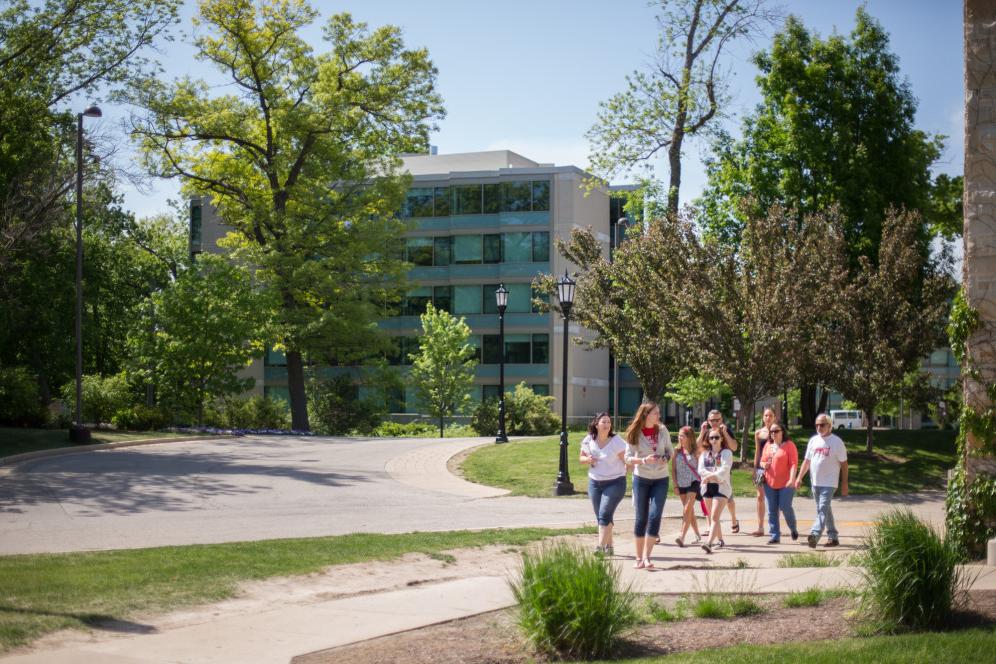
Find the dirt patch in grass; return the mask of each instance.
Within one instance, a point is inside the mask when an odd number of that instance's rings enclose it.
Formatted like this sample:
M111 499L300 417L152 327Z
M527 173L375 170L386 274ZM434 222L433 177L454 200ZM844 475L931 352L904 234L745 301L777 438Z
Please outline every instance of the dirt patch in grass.
M859 625L846 617L856 606L855 598L841 597L825 600L820 606L788 609L783 607L781 596L754 597L767 611L758 615L728 619L704 619L690 618L676 622L647 624L637 627L620 640L617 657L663 656L669 654L743 644L775 644L820 639L839 639L857 635ZM516 626L514 612L510 609L441 624L294 658L292 664L436 664L443 662L458 664L523 664L544 659L535 655L523 641ZM970 606L955 615L956 626L965 627L996 623L996 591L972 592ZM673 596L658 596L655 601L671 608L679 600ZM819 625L818 631L813 632L812 625Z

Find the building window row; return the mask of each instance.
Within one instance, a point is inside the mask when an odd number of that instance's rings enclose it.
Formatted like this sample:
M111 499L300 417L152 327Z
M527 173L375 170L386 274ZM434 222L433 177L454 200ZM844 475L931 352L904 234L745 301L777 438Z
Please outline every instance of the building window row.
M550 204L550 181L512 181L499 183L464 185L445 187L415 187L408 190L400 215L407 218L438 217L456 215L495 214L501 212L548 211Z
M538 262L549 262L550 242L549 232L524 232L427 237L411 237L406 239L405 248L405 260L417 266L442 266L468 264L523 263Z
M550 341L548 333L505 334L505 364L549 364ZM499 335L486 335L470 335L468 343L475 348L476 359L482 364L491 365L501 363L501 347ZM391 365L411 365L410 355L418 355L420 346L418 337L396 337L395 350L387 359Z
M461 285L425 286L411 289L401 302L400 315L409 316L419 316L425 312L428 304L432 303L434 308L456 315L475 314L498 314L495 294L498 284L486 284L484 285ZM540 308L532 300L548 301L548 296L533 289L530 283L504 284L509 293L506 313L540 313Z

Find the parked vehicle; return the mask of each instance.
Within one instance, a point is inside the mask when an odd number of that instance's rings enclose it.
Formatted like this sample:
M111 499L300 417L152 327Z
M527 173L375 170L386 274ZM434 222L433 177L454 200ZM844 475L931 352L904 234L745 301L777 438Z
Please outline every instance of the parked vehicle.
M848 429L861 428L863 425L862 411L858 410L831 410L830 414L832 429Z

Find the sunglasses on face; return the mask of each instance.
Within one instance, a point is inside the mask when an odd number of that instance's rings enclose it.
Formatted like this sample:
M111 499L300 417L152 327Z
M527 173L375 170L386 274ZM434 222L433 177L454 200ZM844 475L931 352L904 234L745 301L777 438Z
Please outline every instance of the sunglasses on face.
M821 422L816 425L818 428L828 426L830 426L830 424L826 422Z
M716 441L721 440L721 438L717 436L710 436L709 435L708 440L712 441Z
M782 430L780 429L770 429L770 432L774 434L775 433L782 433Z

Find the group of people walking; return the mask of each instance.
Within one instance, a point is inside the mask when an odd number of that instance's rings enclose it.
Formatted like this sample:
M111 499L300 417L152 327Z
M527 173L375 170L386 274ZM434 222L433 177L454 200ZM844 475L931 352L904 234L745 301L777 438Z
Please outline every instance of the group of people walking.
M589 483L588 491L598 523L597 553L613 556L613 516L625 493L627 472L633 471L635 569L654 569L651 554L660 537L661 520L670 484L682 502L682 523L674 544L683 548L691 530L698 545L708 554L725 545L721 520L724 511L730 511L732 533L739 533L732 483L733 454L739 445L725 424L721 412L712 410L697 434L689 425L679 428L676 451L662 420L659 405L644 401L621 437L613 431L612 417L603 411L592 420L581 444L580 462L588 467ZM842 495L848 495L846 449L842 440L831 432L830 419L823 413L816 418L817 433L809 440L801 467L797 449L771 407L763 411L763 426L755 432L754 481L757 488L757 529L749 534L759 537L765 536L764 521L767 516L769 545L781 542L780 516L784 517L792 541L799 538L792 501L806 473L810 471L817 515L806 541L814 549L826 530L826 547L839 546L839 535L834 523L830 500L839 486ZM703 539L693 507L700 501L707 518L707 529Z

